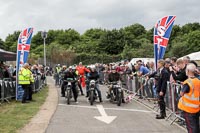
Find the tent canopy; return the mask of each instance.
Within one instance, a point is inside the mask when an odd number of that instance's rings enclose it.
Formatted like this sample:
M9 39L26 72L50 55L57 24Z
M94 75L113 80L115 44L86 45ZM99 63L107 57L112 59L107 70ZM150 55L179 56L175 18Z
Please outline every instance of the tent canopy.
M190 60L200 60L200 52L196 52L186 55L190 57Z
M0 49L0 61L16 61L16 53L11 52L3 50L4 49Z

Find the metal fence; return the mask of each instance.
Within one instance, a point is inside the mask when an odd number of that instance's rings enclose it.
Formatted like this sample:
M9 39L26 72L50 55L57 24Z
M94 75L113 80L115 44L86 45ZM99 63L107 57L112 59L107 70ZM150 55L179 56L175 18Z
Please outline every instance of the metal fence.
M129 92L131 92L138 96L137 98L140 99L149 101L150 100L156 101L157 99L157 97L155 85L156 80L153 78L148 79L144 77L134 77L130 78L130 76L125 74L126 75L121 75L122 77L122 81L125 86L123 87ZM181 84L177 83L172 83L168 82L167 84L167 88L165 96L166 107L169 112L170 112L167 117L166 120L172 119L172 122L169 124L173 124L173 122L177 119L182 119L180 120L184 121L184 119L181 115L181 111L177 107L180 96L181 86ZM156 106L157 108L156 112L157 111L159 111L159 110L158 106L155 105L153 108L154 110Z
M158 104L156 104L157 100L157 96L156 89L155 85L156 81L154 78L147 79L146 77L140 77L134 76L127 74L121 74L122 85L124 89L127 94L126 96L131 96L128 94L132 94L131 95L132 100L134 98L141 101L140 99L142 99L142 101L146 101L148 102L144 102L148 104L152 100L154 104L152 105L154 106L150 106L158 112L159 110ZM172 83L168 82L167 84L167 88L165 96L166 107L169 112L167 117L166 120L172 119L171 120L173 121L169 124L173 124L173 123L177 118L182 120L183 122L185 118L181 117L181 112L177 107L180 96L181 84L177 83ZM104 82L105 81L109 79L104 78ZM108 76L103 76L106 77Z
M10 100L15 98L16 96L16 81L14 81L10 78L5 78L2 80L0 80L0 104L6 101L7 102L11 101ZM40 91L44 85L44 81L42 80L40 75L39 75L35 77L34 78L34 83L32 84L32 88L34 89L32 89L34 93Z

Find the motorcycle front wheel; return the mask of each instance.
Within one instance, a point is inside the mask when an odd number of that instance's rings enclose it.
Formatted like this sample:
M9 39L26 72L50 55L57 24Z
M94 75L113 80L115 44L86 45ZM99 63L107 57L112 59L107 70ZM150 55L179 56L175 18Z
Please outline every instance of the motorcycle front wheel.
M66 92L67 93L66 95L67 101L68 106L70 103L71 92L70 89L67 89Z
M90 98L89 96L90 100L90 105L93 105L94 99L94 91L90 91Z
M120 106L122 101L122 96L121 92L118 92L117 101L117 105Z

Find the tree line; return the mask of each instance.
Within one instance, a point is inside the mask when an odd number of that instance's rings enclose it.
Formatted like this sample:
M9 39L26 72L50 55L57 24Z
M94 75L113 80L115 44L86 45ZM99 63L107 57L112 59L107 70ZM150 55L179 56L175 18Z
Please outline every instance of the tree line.
M49 64L63 63L64 64L72 64L77 63L81 61L86 64L98 62L102 63L106 63L116 61L123 59L130 59L136 57L147 57L152 58L154 57L153 48L153 28L148 30L142 25L137 23L132 25L118 29L114 29L110 30L98 28L93 28L89 29L84 33L82 35L73 29L59 30L49 30L47 34L48 34L46 41L47 60ZM182 26L178 25L174 25L169 42L166 50L165 57L171 57L173 56L180 57L190 53L200 51L200 24L197 22L193 23L189 23ZM39 58L43 58L43 40L41 36L41 32L37 32L32 38L31 47L29 58L29 62L36 62ZM20 31L16 31L12 34L9 34L4 41L0 38L0 48L2 48L9 51L16 52L17 46L17 42Z

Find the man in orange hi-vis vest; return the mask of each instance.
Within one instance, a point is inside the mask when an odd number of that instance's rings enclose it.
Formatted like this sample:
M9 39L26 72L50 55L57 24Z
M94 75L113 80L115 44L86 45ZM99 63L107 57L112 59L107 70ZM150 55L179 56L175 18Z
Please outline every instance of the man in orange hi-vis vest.
M188 79L184 81L182 91L181 89L180 95L183 96L179 99L178 108L182 110L183 112L183 116L185 119L186 124L188 132L189 133L199 133L199 125L200 107L200 81L195 75L195 71L196 67L194 64L190 63L189 63L186 68L186 74L188 77Z
M78 66L76 68L77 72L78 70L78 74L80 77L80 82L83 88L84 86L85 88L86 83L85 82L85 75L84 77L85 73L86 72L90 72L90 70L86 68L84 68L86 67L82 65L82 62L80 62Z

